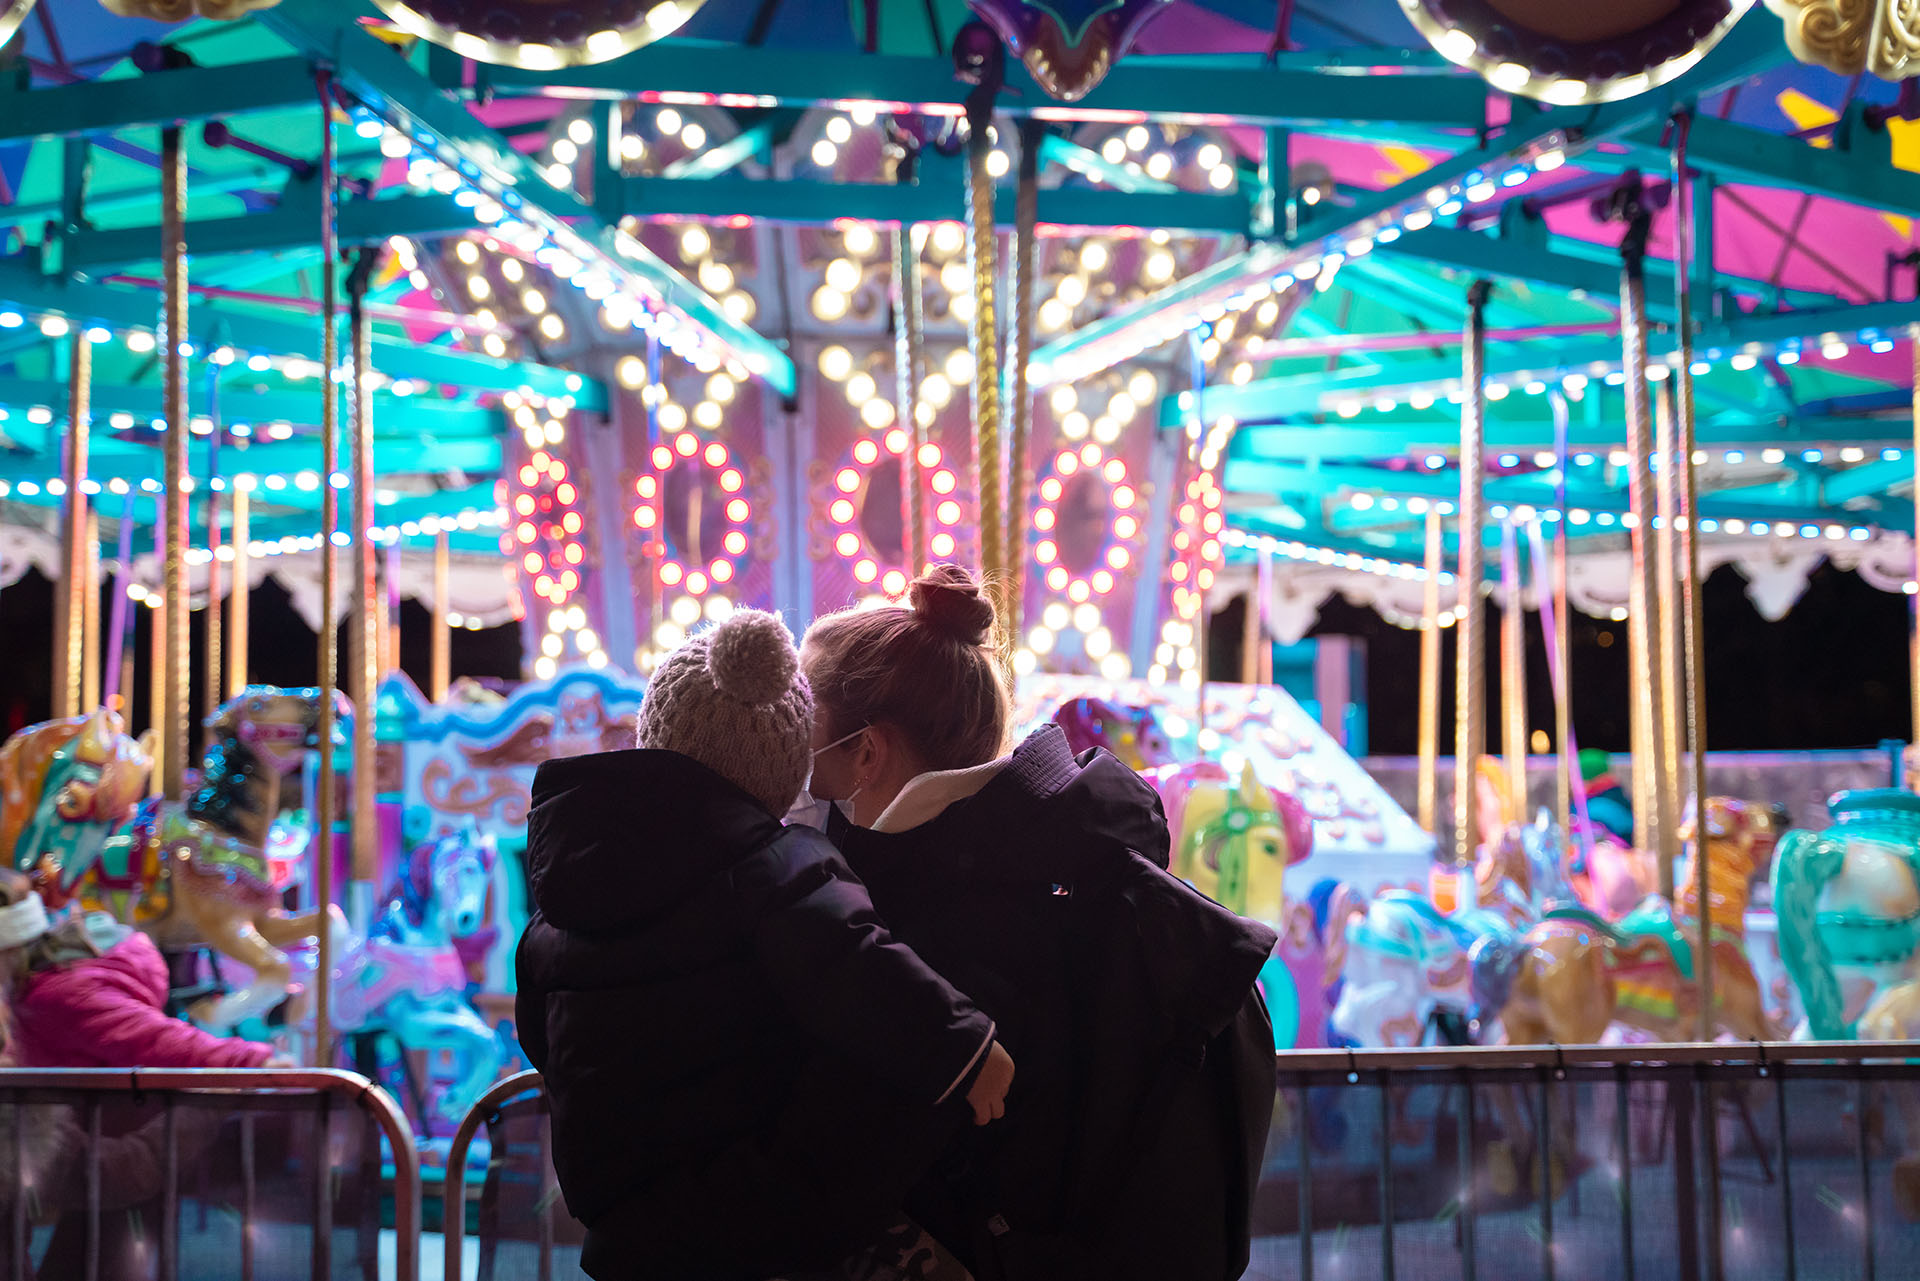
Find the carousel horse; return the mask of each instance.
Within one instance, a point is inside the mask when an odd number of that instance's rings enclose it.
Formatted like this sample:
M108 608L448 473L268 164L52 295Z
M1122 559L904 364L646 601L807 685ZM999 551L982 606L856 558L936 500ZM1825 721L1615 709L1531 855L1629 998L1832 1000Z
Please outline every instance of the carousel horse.
M1491 938L1475 947L1473 984L1476 1002L1499 1015L1511 1044L1595 1044L1616 1021L1662 1041L1691 1040L1696 1033L1700 999L1695 964L1703 928L1712 953L1715 1028L1742 1040L1772 1040L1776 1034L1744 948L1744 917L1753 878L1763 869L1774 842L1770 816L1733 799L1709 799L1704 841L1693 839L1680 881L1682 892L1677 912L1656 896L1615 925L1584 906L1555 906L1522 937ZM1699 903L1695 867L1705 848L1710 901Z
M1799 995L1807 1018L1798 1034L1818 1040L1854 1039L1860 1033L1863 1014L1879 1000L1875 1023L1887 1024L1906 1003L1894 994L1920 977L1920 796L1897 789L1842 792L1828 802L1836 825L1820 833L1793 831L1781 842L1773 871L1773 895L1783 964Z
M256 977L247 988L203 1001L192 1012L199 1022L225 1031L249 1016L262 1015L289 995L292 970L283 948L314 938L325 923L343 943L346 925L337 908L289 916L280 905L293 871L271 838L283 777L300 768L306 750L317 743L321 698L317 689L286 690L258 685L220 708L207 722L211 740L198 778L182 803L144 802L125 825L100 812L69 817L50 769L14 853L15 867L39 870L49 907L78 896L147 932L163 950L183 951L204 945L248 967ZM68 833L62 825L104 828L104 837ZM340 698L336 713L343 724L351 713Z
M0 853L17 869L28 873L50 906L61 906L67 896L59 886L64 868L69 886L96 862L109 835L130 820L146 792L152 763L152 730L135 740L126 734L119 714L102 707L89 715L49 721L18 731L0 747Z
M340 1031L385 1030L405 1051L446 1052L455 1066L456 1082L432 1104L433 1119L454 1126L500 1073L508 1058L497 1036L467 999L468 976L461 948L484 933L485 905L496 853L493 837L458 832L414 849L364 943L349 950L335 971L333 1017Z
M1481 1012L1471 992L1469 953L1482 939L1513 940L1554 909L1574 901L1563 870L1564 840L1544 809L1533 824L1512 824L1484 847L1470 879L1474 900L1446 913L1420 894L1391 889L1347 915L1339 953L1340 995L1332 1018L1336 1032L1368 1047L1418 1045L1431 1033L1451 1044L1479 1040Z
M1207 761L1150 771L1148 778L1162 796L1174 837L1173 872L1207 896L1236 913L1269 922L1280 922L1284 908L1284 869L1309 857L1312 845L1312 823L1303 806L1292 796L1260 782L1250 763L1242 768L1237 787L1223 765Z
M1051 718L1064 730L1070 748L1076 755L1094 747L1103 748L1137 772L1171 764L1176 760L1172 742L1160 725L1152 708L1123 708L1105 700L1092 697L1077 697L1062 703Z

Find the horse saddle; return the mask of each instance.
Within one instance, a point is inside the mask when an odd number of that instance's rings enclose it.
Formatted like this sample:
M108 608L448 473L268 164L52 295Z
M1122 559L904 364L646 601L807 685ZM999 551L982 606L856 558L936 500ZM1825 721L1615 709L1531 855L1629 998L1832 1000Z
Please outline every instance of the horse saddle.
M1683 980L1690 982L1694 979L1694 943L1673 916L1671 906L1658 896L1650 896L1617 922L1610 922L1587 907L1573 905L1557 906L1545 912L1543 920L1573 921L1608 939L1616 948L1633 949L1656 943L1670 958L1675 969Z

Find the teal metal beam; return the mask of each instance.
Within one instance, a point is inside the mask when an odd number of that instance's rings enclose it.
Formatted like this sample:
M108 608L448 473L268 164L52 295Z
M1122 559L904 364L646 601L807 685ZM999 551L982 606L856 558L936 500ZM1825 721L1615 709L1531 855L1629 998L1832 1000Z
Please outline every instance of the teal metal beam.
M0 144L156 127L265 110L280 110L317 103L310 62L304 57L284 57L222 66L161 71L136 76L96 79L59 87L36 89L0 88Z
M1113 163L1098 152L1071 141L1057 134L1049 132L1042 136L1040 155L1043 164L1056 164L1115 190L1128 193L1168 193L1180 190L1174 183L1150 177L1137 163Z
M620 232L572 191L555 187L505 137L477 121L468 110L359 24L381 16L366 0L283 0L252 18L309 57L326 61L341 85L377 115L456 171L467 185L503 205L508 231L521 222L539 237L605 275L617 287L630 288L710 337L712 344L787 397L797 386L793 363L780 346L727 315L718 302L630 236Z
M1688 164L1724 182L1795 191L1909 217L1920 217L1920 176L1892 164L1889 138L1884 129L1873 135L1871 150L1814 146L1806 141L1701 114L1690 125L1687 147ZM1611 155L1584 166L1604 172L1634 168L1663 170L1671 163L1669 149L1661 145L1661 128L1651 125L1622 139L1629 147L1624 155ZM1855 129L1852 136L1859 137L1865 130Z
M1435 472L1229 460L1226 485L1233 492L1300 494L1323 498L1334 506L1328 517L1336 530L1351 507L1352 495L1365 494L1369 501L1363 514L1371 518L1381 495L1458 502L1459 474L1451 470ZM1703 492L1699 502L1703 519L1882 526L1896 528L1911 528L1912 504L1895 501L1872 513L1807 503L1798 495L1787 493L1770 500L1764 490L1745 487L1736 493ZM1511 507L1530 506L1538 510L1557 509L1555 486L1544 473L1488 479L1484 490L1488 503ZM1565 511L1625 515L1630 506L1623 486L1568 491ZM1406 519L1414 522L1419 516L1408 512Z
M1394 62L1396 54L1370 52L1383 66L1322 71L1270 68L1257 53L1201 60L1136 56L1119 61L1085 98L1063 103L1040 89L1019 62L1008 59L1007 89L995 110L1064 121L1165 118L1199 124L1239 123L1285 125L1307 129L1323 121L1440 126L1476 130L1485 124L1488 90L1483 80L1456 73L1399 75L1367 73L1432 69L1421 54L1404 68ZM967 92L947 58L887 56L808 49L776 49L670 38L608 63L536 72L504 66L486 68L482 87L501 93L649 100L683 104L737 99L763 106L859 102L956 117Z
M1619 270L1616 251L1610 246L1595 243L1590 256L1567 253L1565 238L1557 238L1545 247L1514 239L1450 228L1435 227L1408 234L1376 251L1383 255L1427 264L1447 266L1478 275L1587 294L1616 307L1619 290ZM1646 292L1648 313L1666 320L1674 317L1674 282L1671 264L1649 258L1646 271ZM1846 302L1837 296L1794 290L1793 306L1834 306ZM1738 290L1742 284L1774 293L1769 284L1720 273L1717 279Z
M725 141L676 160L662 171L662 176L671 179L695 179L712 178L732 170L771 147L775 130L773 120L764 120Z
M150 182L104 191L89 191L84 204L89 218L130 209L151 210L158 198L158 178ZM262 168L194 178L192 188L195 197L262 188L271 188L284 180L284 172ZM0 229L31 226L60 216L62 201L55 199L0 206Z
M1619 102L1590 107L1567 107L1519 114L1497 135L1385 190L1361 196L1354 206L1327 210L1282 243L1262 243L1035 351L1029 379L1039 388L1093 373L1174 337L1191 323L1225 311L1296 268L1372 248L1378 235L1399 236L1403 223L1418 231L1450 194L1496 178L1548 149L1563 159L1664 116L1674 107L1785 60L1780 19L1756 7L1692 70L1660 89Z
M685 218L718 219L741 215L779 224L822 225L844 218L894 224L953 220L964 213L963 183L958 167L928 165L920 181L907 185L800 180L762 180L729 175L705 179L625 178L626 212L642 218ZM1119 228L1166 228L1178 234L1244 235L1249 227L1250 202L1244 191L1215 194L1179 191L1127 193L1109 189L1076 186L1044 188L1038 192L1038 221L1044 225L1104 232ZM1015 193L1010 186L995 190L996 224L1013 226Z
M421 438L431 441L493 438L506 430L505 416L496 408L375 391L373 417L377 438ZM225 425L281 422L314 426L319 420L320 396L310 393L253 391L236 387L222 388L219 406ZM159 386L95 384L91 388L90 399L97 441L102 438L112 414L127 413L144 423L162 417L162 392ZM65 420L69 393L63 382L0 377L0 406L19 413L37 406L49 408L56 423ZM205 380L188 380L189 409L196 417L210 412ZM0 431L19 426L10 418L0 426Z
M1201 412L1207 420L1230 416L1241 424L1281 421L1294 416L1337 411L1381 392L1426 389L1443 393L1458 384L1461 369L1457 359L1408 361L1384 365L1374 372L1288 375L1244 384L1209 387L1204 391ZM1878 339L1920 322L1920 302L1902 301L1768 314L1747 314L1703 328L1694 347L1699 358L1717 360L1749 348L1797 350L1804 341ZM1506 386L1530 380L1550 381L1568 374L1598 374L1618 365L1621 353L1617 344L1589 342L1576 344L1515 344L1490 353L1485 370L1489 378ZM1192 410L1189 392L1162 401L1161 426L1176 427ZM1657 333L1648 344L1651 357L1661 360L1675 348L1670 334Z
M307 183L292 183L274 210L225 218L189 220L185 240L196 261L236 255L290 250L315 243L320 214L318 191ZM336 219L341 246L372 245L393 236L432 240L473 230L476 225L472 210L439 193L408 193L384 199L353 199L341 204ZM162 239L158 225L75 232L66 237L65 266L71 271L104 275L159 262Z
M529 391L547 397L573 396L578 407L589 412L604 412L608 401L604 384L574 372L376 337L372 343L372 364L388 376L459 387L474 392ZM58 314L76 326L101 325L117 331L152 330L159 318L159 293L43 276L21 262L0 261L0 307L10 306L30 316ZM239 350L319 360L321 328L317 321L296 325L217 304L199 303L189 309L189 338L205 350L230 342Z
M1252 424L1240 426L1231 448L1231 457L1250 461L1384 458L1457 453L1459 438L1458 417L1410 419L1394 416L1363 425L1342 420L1319 424L1280 425ZM1768 448L1796 450L1812 446L1851 444L1875 448L1911 446L1912 428L1905 421L1844 418L1758 419L1742 422L1726 421L1699 424L1697 438L1700 447L1755 452ZM1486 430L1487 448L1528 454L1554 449L1554 429L1543 400L1536 421L1489 419ZM1570 446L1575 450L1604 452L1624 446L1624 429L1617 415L1596 424L1576 418L1569 431Z
M500 472L503 448L499 439L452 439L441 441L383 441L376 444L376 464L383 475L456 472L489 476ZM256 442L242 452L229 445L220 453L220 473L229 479L244 474L292 476L302 471L317 472L322 465L321 444L311 439ZM90 452L88 476L103 485L116 480L133 484L163 482L163 460L158 446L99 439ZM0 479L46 482L62 475L61 460L54 449L28 454L0 454ZM206 438L195 437L190 446L190 471L204 485L213 466ZM300 490L262 491L267 501L305 507L296 497ZM0 423L0 431L11 437L16 420ZM310 506L318 511L317 495ZM111 509L111 499L102 501Z
M1896 488L1913 489L1915 476L1913 460L1903 457L1895 459L1868 462L1825 476L1820 483L1821 495L1826 502L1837 506L1862 499L1884 496Z

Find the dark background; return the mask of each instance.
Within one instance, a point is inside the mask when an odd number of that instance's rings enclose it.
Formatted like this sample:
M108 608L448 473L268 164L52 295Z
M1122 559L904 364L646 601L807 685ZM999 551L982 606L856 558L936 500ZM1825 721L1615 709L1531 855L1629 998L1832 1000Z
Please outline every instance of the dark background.
M1853 573L1823 565L1812 575L1805 593L1783 620L1769 623L1754 609L1737 569L1723 565L1704 584L1703 606L1706 647L1706 723L1709 747L1715 750L1862 748L1909 736L1908 598L1878 590ZM1366 639L1369 752L1383 756L1417 753L1419 636L1335 595L1326 602L1311 635L1351 635ZM1585 616L1572 611L1571 660L1574 728L1579 745L1623 752L1629 748L1627 625ZM1528 725L1553 733L1553 704L1545 648L1536 616L1528 615ZM1209 636L1210 670L1221 679L1235 679L1240 670L1243 606L1237 598L1215 615ZM1486 614L1489 741L1497 748L1500 707L1498 668L1499 610L1489 604ZM1450 753L1455 678L1454 629L1443 631L1441 724L1448 732L1441 753Z

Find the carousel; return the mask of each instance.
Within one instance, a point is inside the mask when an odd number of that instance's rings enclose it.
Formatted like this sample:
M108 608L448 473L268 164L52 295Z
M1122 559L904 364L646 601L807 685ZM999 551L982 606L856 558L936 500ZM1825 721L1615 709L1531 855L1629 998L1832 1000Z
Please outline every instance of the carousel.
M1360 1052L1567 1049L1642 1064L1667 1048L1920 1038L1920 797L1901 747L1739 774L1711 746L1703 582L1730 566L1762 618L1785 617L1823 566L1914 598L1920 297L1920 98L1899 5L1693 0L1571 16L1564 5L1425 0L1345 5L1209 0L463 4L400 0L0 0L0 592L35 574L52 582L50 704L0 748L0 847L53 911L104 912L150 935L172 963L179 1016L387 1087L430 1165L487 1167L470 1115L515 1070L513 952L530 906L523 856L532 772L543 759L624 747L656 657L740 607L779 611L798 632L817 613L894 598L930 562L979 566L994 592L1020 733L1049 720L1150 777L1174 827L1174 874L1282 935L1264 975L1283 1087L1258 1229L1338 1276L1349 1226L1406 1218L1489 1276L1496 1215L1541 1216L1564 1266L1601 1257L1579 1204L1652 1162L1678 1187L1721 1125L1784 1181L1790 1126L1723 1079L1660 1107L1596 1075L1535 1096L1524 1083L1393 1086L1359 1108ZM1309 632L1335 597L1418 634L1418 754L1403 788L1364 748L1365 701L1337 644ZM1861 1132L1859 1169L1833 1201L1904 1227L1920 1219L1919 1086L1833 1102ZM1582 753L1575 626L1620 624L1630 673L1629 741ZM315 635L309 684L264 685L250 601L270 580ZM518 680L483 683L456 669L457 641L502 629L519 642ZM425 664L401 664L402 601L429 619Z

